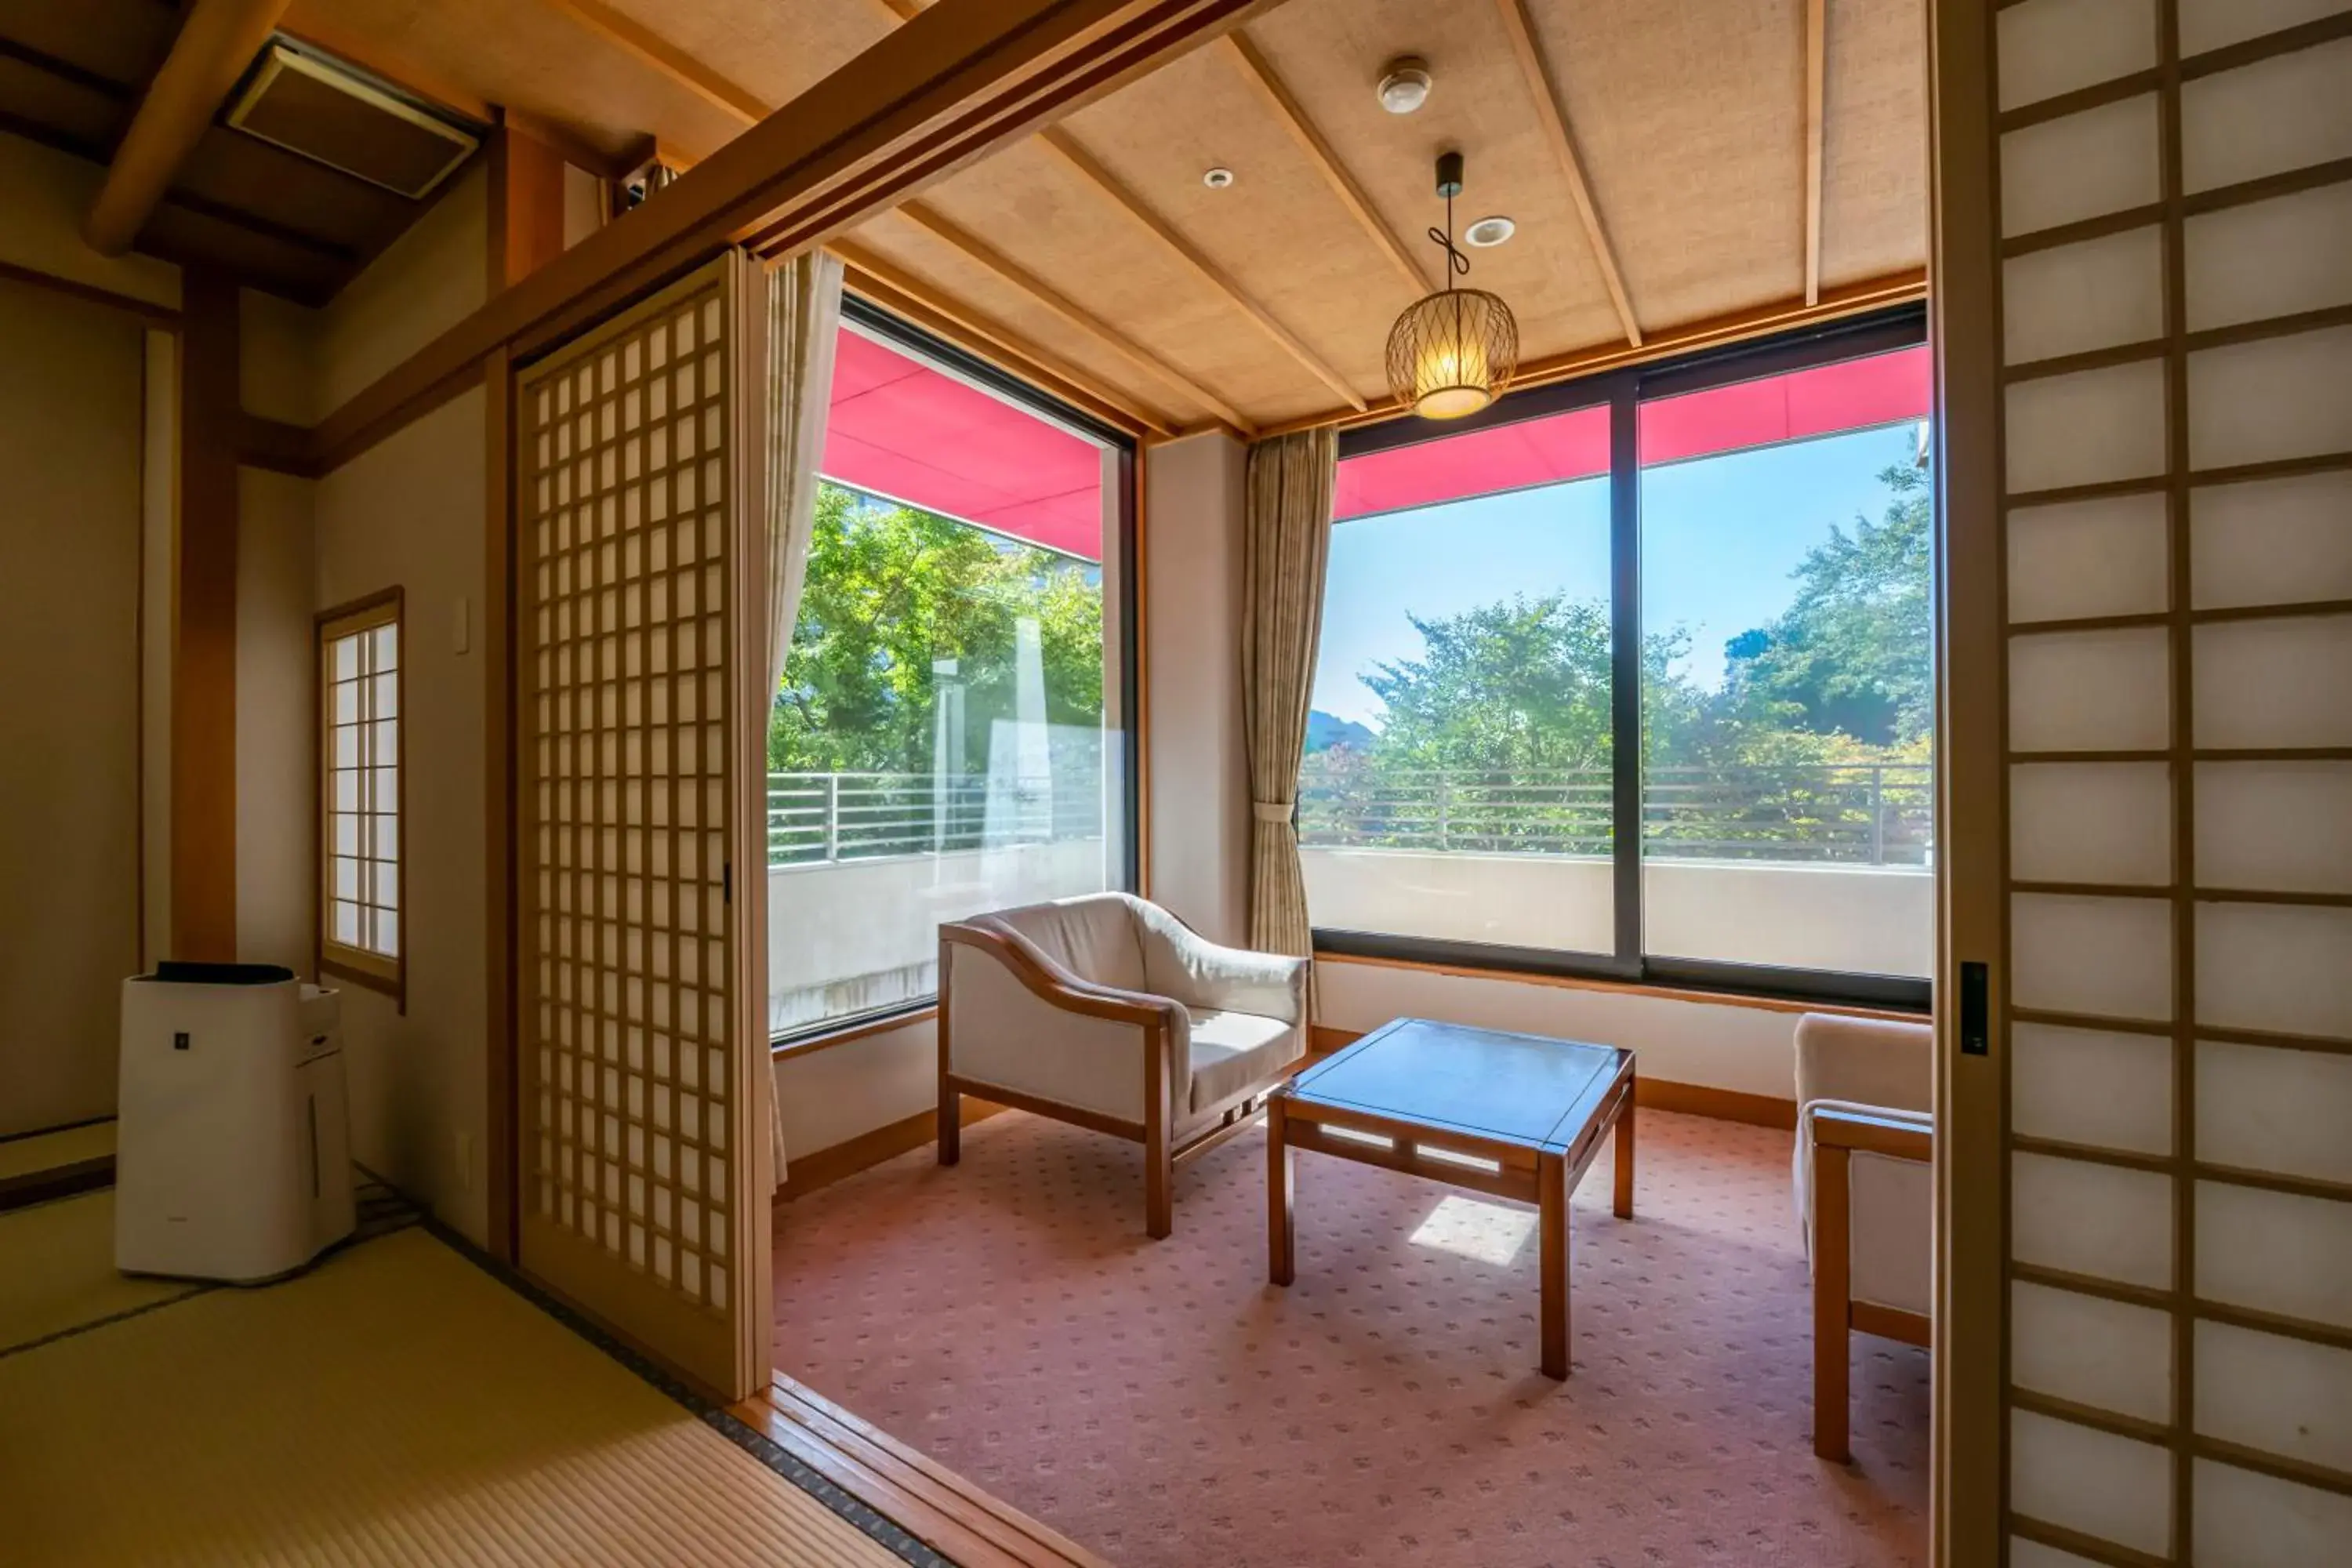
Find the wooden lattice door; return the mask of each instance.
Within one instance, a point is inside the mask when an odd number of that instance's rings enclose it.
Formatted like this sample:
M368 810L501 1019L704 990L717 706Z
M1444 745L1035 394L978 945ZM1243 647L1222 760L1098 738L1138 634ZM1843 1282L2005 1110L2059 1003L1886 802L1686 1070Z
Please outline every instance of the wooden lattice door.
M760 582L758 395L761 340L750 315L751 263L731 253L522 370L516 380L517 743L519 1256L523 1270L708 1390L732 1399L764 1384L768 1374L768 1104L764 1023L764 876L743 871L762 781L764 631L746 607L746 587Z

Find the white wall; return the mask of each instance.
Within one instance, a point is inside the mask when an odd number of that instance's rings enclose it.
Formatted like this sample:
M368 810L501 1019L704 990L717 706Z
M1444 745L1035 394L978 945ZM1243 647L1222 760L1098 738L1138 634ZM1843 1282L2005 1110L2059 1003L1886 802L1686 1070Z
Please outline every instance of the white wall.
M143 329L123 312L0 279L0 1135L111 1113L114 1101L118 986L137 963L140 940L140 644Z
M1795 1012L1667 998L1605 985L1565 985L1486 976L1469 976L1328 958L1318 964L1319 1022L1330 1027L1363 1034L1397 1017L1412 1016L1580 1040L1633 1049L1643 1077L1787 1100L1793 1098L1793 1031Z
M324 417L485 302L488 290L488 193L486 160L479 160L322 311L314 417Z
M1645 947L1655 955L1924 978L1933 971L1935 878L1928 871L1895 868L1671 859L1644 866ZM1608 952L1613 947L1613 865L1604 858L1312 847L1301 851L1310 911L1318 926L1580 952Z
M12 135L0 132L0 260L53 276L176 309L181 298L179 269L170 264L136 254L109 258L91 250L81 239L80 228L103 181L104 170L98 164Z
M1249 811L1238 654L1242 601L1244 447L1220 432L1150 448L1144 463L1144 628L1148 685L1150 896L1212 940L1236 944L1246 938Z
M487 479L484 393L477 387L417 420L316 484L316 604L330 606L395 585L404 589L404 894L407 1008L404 1016L387 996L347 984L343 1015L351 1073L354 1155L477 1240L486 1238L485 1154L488 1035L484 790L486 692L477 638L460 654L453 637L461 611L476 625L482 601ZM310 832L308 802L294 821Z

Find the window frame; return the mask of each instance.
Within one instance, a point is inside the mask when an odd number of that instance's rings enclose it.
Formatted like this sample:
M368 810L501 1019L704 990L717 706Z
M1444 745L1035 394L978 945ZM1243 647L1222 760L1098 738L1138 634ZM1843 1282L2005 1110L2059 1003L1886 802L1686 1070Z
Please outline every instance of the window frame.
M1121 774L1117 799L1122 837L1113 890L1138 890L1142 863L1139 530L1139 437L1087 413L992 363L845 289L841 300L842 327L854 327L947 374L979 385L1033 414L1103 444L1115 458L1116 518L1106 544L1105 566L1116 556L1115 595L1106 595L1106 613L1116 605L1117 636L1104 639L1105 659L1116 658L1119 721L1105 731L1118 737ZM800 1054L864 1037L928 1017L940 1005L936 992L770 1034L772 1056Z
M1931 979L1654 955L1644 950L1641 768L1642 530L1638 414L1643 403L1923 345L1927 341L1927 307L1916 302L1733 346L1681 355L1508 394L1475 416L1442 424L1404 417L1341 431L1339 460L1602 405L1611 412L1610 528L1612 603L1612 822L1614 952L1585 952L1316 926L1312 943L1318 953L1522 974L1601 980L1726 994L1927 1014L1933 999Z
M321 980L331 977L391 995L398 1011L404 1014L409 901L406 863L410 836L406 805L407 672L411 651L404 624L404 589L395 585L316 613L313 640L314 876L313 964ZM394 628L398 656L394 670L394 785L392 815L395 826L395 847L392 859L401 916L399 951L392 956L342 943L331 937L333 890L332 731L332 680L329 666L330 650L338 640L388 625Z

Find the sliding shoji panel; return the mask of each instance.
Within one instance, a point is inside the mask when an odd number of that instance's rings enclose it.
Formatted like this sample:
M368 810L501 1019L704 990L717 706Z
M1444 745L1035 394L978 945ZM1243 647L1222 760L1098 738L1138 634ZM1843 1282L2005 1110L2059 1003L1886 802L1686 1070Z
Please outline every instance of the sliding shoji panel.
M706 1387L736 1398L764 1380L767 1335L765 1051L762 992L744 966L764 962L757 900L733 897L733 866L747 843L743 801L757 801L761 673L748 654L741 584L759 581L742 471L761 450L745 427L760 400L740 394L747 355L741 259L729 256L568 344L521 374L517 387L518 969L520 1038L519 1258L524 1269Z
M2006 647L2006 1538L2011 1564L2309 1568L2352 1563L2352 7L2322 0L2018 0L1990 6Z

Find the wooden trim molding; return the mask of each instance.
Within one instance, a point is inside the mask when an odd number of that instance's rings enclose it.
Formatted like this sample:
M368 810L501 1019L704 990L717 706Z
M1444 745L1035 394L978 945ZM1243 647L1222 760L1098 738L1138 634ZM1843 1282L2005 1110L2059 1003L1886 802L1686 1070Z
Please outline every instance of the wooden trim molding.
M800 1198L885 1162L932 1143L937 1136L937 1110L928 1109L809 1154L790 1156L786 1180L775 1189L774 1200L778 1205ZM973 1095L962 1096L960 1125L965 1128L1008 1109L1004 1105Z
M100 286L59 276L0 259L0 279L125 311L143 319L158 328L177 331L182 314L178 309Z
M835 1047L901 1029L934 1022L940 1014L937 1003L909 1010L894 1012L874 1018L852 1022L826 1031L799 1037L771 1047L771 1059L777 1064L814 1055Z
M730 1414L868 1506L888 1517L942 1556L964 1568L1111 1568L1106 1561L780 1373L769 1391L729 1407Z

